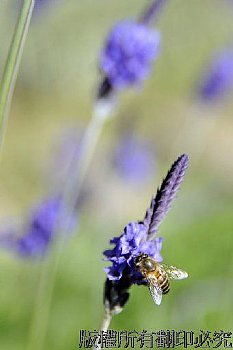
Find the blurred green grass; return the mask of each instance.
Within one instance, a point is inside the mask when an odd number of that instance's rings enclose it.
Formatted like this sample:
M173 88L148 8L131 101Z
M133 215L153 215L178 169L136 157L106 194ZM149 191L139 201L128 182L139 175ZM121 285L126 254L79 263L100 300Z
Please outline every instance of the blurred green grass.
M225 1L213 0L173 0L167 5L157 24L163 35L163 49L152 76L146 83L142 91L125 94L117 116L106 127L97 149L89 180L95 190L92 199L86 206L77 232L65 248L56 282L45 349L77 349L79 329L95 329L99 327L103 311L102 292L105 277L103 270L102 251L109 246L108 241L112 236L120 234L125 224L131 220L141 219L155 190L171 163L179 153L189 152L191 164L178 199L161 228L161 235L165 237L163 251L165 262L179 266L191 273L188 280L172 284L172 290L158 309L154 306L146 288L133 286L129 302L122 313L114 318L111 328L132 330L189 329L232 330L232 248L233 244L232 227L233 141L232 102L230 98L218 105L202 109L193 102L192 88L203 65L215 50L232 43L233 27L233 9ZM53 145L63 130L77 124L82 126L89 120L92 100L98 76L96 58L103 43L103 38L115 20L136 15L144 3L134 0L109 2L102 0L95 4L91 1L79 2L73 0L66 3L62 1L35 17L31 26L14 97L0 170L0 209L2 218L17 216L22 221L28 207L49 190L51 185L45 177ZM41 264L21 260L3 251L0 255L0 338L1 350L20 350L26 348ZM130 188L114 176L106 150L111 150L117 142L120 132L132 122L132 131L154 141L153 151L157 158L157 168L155 178L140 188ZM0 72L2 72L15 20L15 1L4 2L0 2ZM197 147L202 144L200 155Z

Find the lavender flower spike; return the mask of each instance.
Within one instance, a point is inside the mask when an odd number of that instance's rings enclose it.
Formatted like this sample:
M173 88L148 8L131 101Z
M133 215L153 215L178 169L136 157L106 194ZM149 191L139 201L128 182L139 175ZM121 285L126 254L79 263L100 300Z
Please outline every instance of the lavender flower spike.
M158 13L165 0L156 0L147 8L138 21L134 20L124 20L119 22L113 27L108 36L100 56L100 67L103 77L102 81L99 87L98 98L106 98L113 91L118 91L131 86L137 87L149 76L152 63L158 57L160 49L160 35L159 31L155 29L153 30L148 27L151 21Z
M131 86L136 86L148 77L152 61L156 59L159 53L160 36L159 32L155 30L153 31L149 29L143 24L130 20L120 22L115 25L110 33L103 50L101 54L100 65L101 70L108 80L112 88L118 90Z
M150 208L147 210L146 215L143 221L144 225L148 228L148 236L151 236L157 233L160 224L166 215L170 208L171 204L175 197L177 192L179 189L180 185L184 178L186 169L187 169L189 162L188 155L183 154L175 161L168 173L161 186L157 191L156 196L152 199Z
M233 90L233 49L226 49L216 55L209 64L209 68L207 68L198 87L198 95L202 101L206 102L210 102L221 98L225 96L231 90Z
M150 207L147 211L144 220L139 222L130 222L125 228L121 236L113 238L109 243L114 244L114 249L103 251L107 261L111 262L111 266L104 269L107 274L107 280L105 284L105 306L108 312L115 313L120 312L127 301L129 296L128 290L132 284L148 284L135 265L135 258L143 254L145 254L154 260L159 263L163 260L160 253L163 239L159 237L152 236L157 232L158 226L166 215L184 177L185 171L188 165L188 156L184 154L178 158L171 168L152 202Z
M0 241L0 245L5 248L12 251L23 258L42 258L48 251L55 238L55 232L56 226L61 218L67 220L70 231L74 229L77 220L74 213L68 213L60 196L54 196L46 199L41 202L32 210L26 223L25 224L24 235L17 236L16 230L13 228L8 234L3 234Z

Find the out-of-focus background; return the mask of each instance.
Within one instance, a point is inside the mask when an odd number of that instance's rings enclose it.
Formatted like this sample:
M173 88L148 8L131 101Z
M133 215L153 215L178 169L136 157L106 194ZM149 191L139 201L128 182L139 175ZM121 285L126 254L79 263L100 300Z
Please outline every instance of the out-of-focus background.
M199 100L196 90L204 70L215 53L233 45L233 2L225 0L171 0L162 11L156 24L162 35L161 53L154 66L151 76L140 89L122 94L118 111L106 126L98 144L86 184L88 195L80 214L78 230L66 244L58 269L44 349L77 349L80 329L98 329L103 314L102 293L105 277L102 251L108 248L110 238L120 235L127 222L142 219L153 195L172 162L183 152L190 155L190 166L178 197L160 229L160 234L164 239L162 254L166 263L180 266L191 274L188 280L172 283L171 292L165 297L160 307L154 306L146 287L132 287L129 301L122 313L114 318L110 328L117 330L203 329L232 331L233 285L233 214L233 114L233 91L218 101L207 102ZM39 1L31 24L15 90L0 166L0 225L2 233L13 222L21 224L27 216L29 209L50 192L68 156L69 147L58 156L57 151L64 142L69 145L69 136L75 140L80 138L90 118L95 89L99 80L98 56L110 27L121 18L136 17L149 1L129 0L107 1L46 0ZM6 350L27 349L41 266L41 262L20 258L12 252L0 249L0 348ZM19 8L17 0L0 0L0 75L2 73ZM124 135L142 143L148 153L145 168L149 172L137 174L137 160L133 162L134 169L130 175L119 160L127 152L119 153ZM131 146L131 159L135 156Z

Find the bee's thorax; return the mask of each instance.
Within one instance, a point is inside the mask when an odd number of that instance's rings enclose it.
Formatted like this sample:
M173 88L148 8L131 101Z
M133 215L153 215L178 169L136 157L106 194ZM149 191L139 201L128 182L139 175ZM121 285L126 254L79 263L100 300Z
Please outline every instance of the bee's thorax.
M158 284L161 289L163 294L165 294L169 292L170 288L170 284L169 279L167 275L163 270L160 265L160 264L156 262L151 258L147 256L146 256L141 255L136 258L135 263L136 266L140 271L145 278L149 277L148 276L156 278Z

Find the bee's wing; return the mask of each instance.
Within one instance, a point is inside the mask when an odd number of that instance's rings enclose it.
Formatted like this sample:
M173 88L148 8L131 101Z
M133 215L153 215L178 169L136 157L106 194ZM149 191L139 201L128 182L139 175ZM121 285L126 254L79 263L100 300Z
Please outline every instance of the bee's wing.
M148 276L146 279L148 283L149 290L152 298L155 303L155 304L160 305L162 300L162 292L161 288L160 288L156 278L151 276Z
M161 264L162 269L166 272L167 276L171 279L184 279L188 277L188 273L187 272L173 266L168 266L164 264Z

